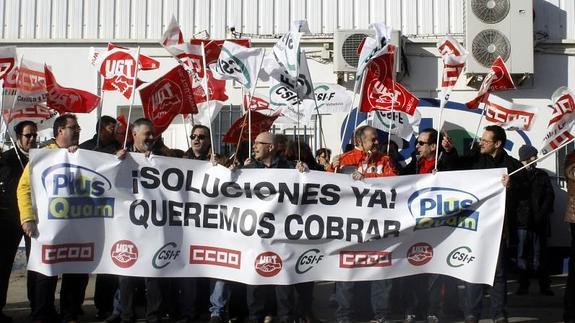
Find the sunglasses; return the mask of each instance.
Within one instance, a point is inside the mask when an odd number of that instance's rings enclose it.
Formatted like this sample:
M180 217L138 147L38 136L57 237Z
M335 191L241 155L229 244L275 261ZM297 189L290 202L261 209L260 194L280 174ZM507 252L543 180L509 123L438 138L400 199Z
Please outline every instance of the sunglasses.
M22 136L27 138L28 139L33 138L31 137L36 138L37 138L38 135L37 134L33 134L30 133L26 134L22 134Z
M428 144L430 143L422 141L418 141L415 143L421 146Z
M206 136L204 135L192 135L190 136L191 140L195 140L196 138L200 140L205 140L206 138Z

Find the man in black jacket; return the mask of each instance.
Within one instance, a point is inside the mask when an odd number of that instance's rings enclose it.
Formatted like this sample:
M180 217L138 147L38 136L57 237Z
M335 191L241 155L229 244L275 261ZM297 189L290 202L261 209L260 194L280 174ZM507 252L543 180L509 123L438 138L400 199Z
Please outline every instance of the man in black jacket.
M22 229L20 225L20 219L17 201L16 190L24 168L28 162L29 158L28 154L30 149L36 147L37 131L37 127L35 123L31 121L22 121L15 126L16 140L15 147L0 155L0 244L3 248L0 248L0 311L2 310L6 304L8 285L14 258L23 235ZM0 323L7 323L13 320L1 312L0 313ZM27 256L29 253L29 237L27 240ZM31 277L27 280L31 283ZM31 271L29 275L34 275Z
M83 149L96 151L114 154L121 149L121 144L116 140L116 136L117 120L110 116L104 115L99 120L96 125L96 134L90 139L86 141L79 145L79 148Z
M550 282L546 258L547 239L550 226L550 221L549 217L553 210L554 197L554 193L549 176L546 172L536 167L536 163L526 166L530 187L530 199L526 200L520 200L517 213L517 232L518 244L517 265L520 271L519 286L516 294L523 295L528 293L530 273L536 273L539 283L540 294L550 296L554 295L550 288ZM537 159L538 150L530 145L523 145L519 150L519 160L525 165Z
M529 184L524 170L512 176L503 175L502 182L507 189L503 231L493 285L490 294L491 302L491 315L495 323L507 323L507 314L506 310L507 298L506 271L505 265L506 253L506 245L511 233L515 232L515 226L517 207L520 200L529 198ZM506 153L504 146L507 140L505 130L499 126L491 125L486 127L478 146L465 156L459 158L460 168L465 169L477 169L506 168L509 174L523 166L520 162ZM484 285L467 283L465 294L465 323L477 323L481 313Z

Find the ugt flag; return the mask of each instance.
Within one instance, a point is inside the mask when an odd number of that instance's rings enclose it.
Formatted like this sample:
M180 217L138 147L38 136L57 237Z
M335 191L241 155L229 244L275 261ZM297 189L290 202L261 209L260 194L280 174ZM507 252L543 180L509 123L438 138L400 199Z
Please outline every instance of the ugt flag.
M486 99L486 95L491 92L496 91L500 91L512 89L516 88L511 77L509 72L502 58L498 57L494 62L491 67L490 71L485 78L482 83L479 90L476 98L471 101L466 103L466 106L470 109L474 109L478 107L482 100Z
M142 70L151 70L158 69L160 66L160 62L148 56L144 55L140 53L138 56L139 69ZM129 48L123 47L112 43L108 43L108 45L107 49L110 50L117 48L127 50L129 50Z
M220 54L216 62L210 66L215 78L226 80L234 80L243 85L251 93L256 85L259 71L261 67L264 50L259 48L247 48L230 41L225 41L221 49Z
M568 87L560 87L553 93L552 98L553 105L552 106L553 110L551 118L548 123L548 127L544 139L544 146L541 150L544 155L575 137L575 113L575 95Z
M181 113L197 113L197 109L194 98L191 81L186 70L180 64L152 83L140 90L140 95L145 116L153 122L157 134L162 133L170 124L175 116Z
M102 90L107 91L117 91L127 98L131 98L134 86L136 69L137 67L135 60L136 53L132 50L128 50L120 48L113 48L113 49L97 55L94 62L95 66L103 78Z
M381 55L391 53L393 55L395 51L395 46L390 44L389 44L392 28L379 21L369 26L374 29L376 34L375 38L371 37L367 37L359 44L358 51L359 56L358 65L356 72L356 80L361 80L369 63L374 59ZM360 82L356 82L356 87L355 92L357 92L357 86ZM393 67L393 59L391 64Z
M437 48L442 57L443 63L442 86L444 88L454 87L465 65L465 63L468 53L466 49L461 46L459 42L449 35L444 37L441 41L437 43Z
M68 112L79 113L88 113L98 106L100 101L100 97L89 92L77 89L62 87L57 83L53 74L47 66L45 66L46 85L48 94L47 97L47 105L61 114Z

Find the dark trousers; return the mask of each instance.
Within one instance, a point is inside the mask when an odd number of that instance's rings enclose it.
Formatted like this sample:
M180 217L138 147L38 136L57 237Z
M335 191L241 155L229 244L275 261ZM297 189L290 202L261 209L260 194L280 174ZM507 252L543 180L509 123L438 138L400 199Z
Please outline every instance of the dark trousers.
M575 322L575 223L570 223L571 239L572 237L570 255L568 266L568 275L564 298L564 322Z
M106 274L98 274L96 278L95 288L94 295L94 303L99 313L113 313L113 304L114 296L118 287L118 276L114 275Z
M420 274L418 275L407 276L402 278L402 283L403 301L406 307L405 311L407 315L416 315L419 311L424 313L422 314L440 316L442 293L442 289L445 276L437 274Z
M162 294L163 280L160 278L145 278L146 296L146 319L149 322L159 322L161 318ZM120 302L122 309L121 318L122 316L122 321L129 322L134 322L136 318L134 308L135 290L139 277L119 276L120 296Z
M280 322L291 322L296 319L295 300L295 289L294 285L246 285L246 297L249 314L249 320L252 320L256 322L263 322L266 312L265 306L268 293L266 290L271 288L275 288L277 307L277 314Z
M390 279L371 281L371 296L361 295L362 296L357 295L355 290L358 284L355 282L336 282L336 288L335 295L338 306L335 313L337 320L348 321L354 321L356 314L354 309L356 304L355 299L357 296L370 302L373 310L374 317L377 319L386 319L391 313L390 298L393 280Z
M519 288L526 291L528 290L530 283L530 279L533 274L538 278L540 291L545 291L550 289L550 280L548 271L547 252L547 236L546 232L538 232L533 230L521 229L517 229L518 243L518 250L517 261L520 275L519 276Z
M491 309L491 315L494 320L503 317L507 318L506 305L507 307L507 292L505 259L507 259L505 242L503 240L500 245L493 286L490 293ZM465 316L472 315L480 319L485 285L479 284L466 283L465 298Z
M16 221L9 219L0 218L0 294L0 312L6 304L7 295L10 276L15 256L20 242L23 235L23 232L18 221Z
M85 291L89 278L89 274L63 274L60 292L60 313L62 321L76 321L81 313L81 309L84 299ZM56 287L58 280L58 276L48 276L38 273L34 273L33 276L34 281L33 304L31 316L32 320L51 321L55 319L56 315L54 304Z

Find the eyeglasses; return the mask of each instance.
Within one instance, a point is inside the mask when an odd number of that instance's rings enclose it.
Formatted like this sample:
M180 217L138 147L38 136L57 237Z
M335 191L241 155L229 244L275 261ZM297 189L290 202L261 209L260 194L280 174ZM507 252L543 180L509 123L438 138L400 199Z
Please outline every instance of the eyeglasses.
M421 141L419 141L419 140L415 143L418 145L422 146L430 143L427 142Z
M37 138L38 135L36 134L29 133L27 134L22 134L22 136L28 139L33 138L31 137L36 138Z
M272 143L258 141L254 141L254 144L270 144Z
M491 140L487 140L482 138L480 140L481 143L493 143L495 142Z
M66 128L73 130L71 131L80 131L81 129L81 127L77 125L73 126L67 126L63 127Z
M195 140L196 138L200 140L204 140L206 139L206 135L192 135L190 136L191 140Z

